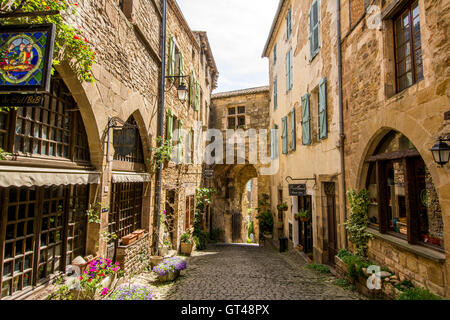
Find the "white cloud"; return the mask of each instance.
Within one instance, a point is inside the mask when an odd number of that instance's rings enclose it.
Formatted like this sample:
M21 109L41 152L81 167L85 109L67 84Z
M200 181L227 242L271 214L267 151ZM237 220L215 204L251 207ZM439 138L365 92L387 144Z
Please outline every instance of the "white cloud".
M176 0L192 30L207 31L214 57L220 73L219 78L217 92L241 89L258 86L268 85L268 64L266 59L260 58L278 5L278 0Z

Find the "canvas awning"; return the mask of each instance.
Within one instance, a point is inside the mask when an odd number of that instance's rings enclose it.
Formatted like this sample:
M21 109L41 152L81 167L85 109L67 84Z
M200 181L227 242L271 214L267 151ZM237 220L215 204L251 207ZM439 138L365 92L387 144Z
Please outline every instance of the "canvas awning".
M63 169L43 168L24 167L16 166L0 166L0 187L8 187L12 186L17 187L47 186L56 185L68 185L91 184L100 184L100 173L95 171Z
M150 174L146 173L123 172L122 172L113 172L112 175L112 183L137 183L150 182L151 178Z

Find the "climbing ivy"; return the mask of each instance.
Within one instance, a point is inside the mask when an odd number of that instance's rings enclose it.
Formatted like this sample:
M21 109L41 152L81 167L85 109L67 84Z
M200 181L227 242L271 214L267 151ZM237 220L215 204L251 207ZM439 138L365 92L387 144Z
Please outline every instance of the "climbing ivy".
M369 224L368 212L370 203L369 198L369 194L367 190L355 191L353 188L347 191L350 208L350 218L345 223L346 230L348 231L349 239L355 246L358 256L367 257L368 243L373 236L365 230Z
M211 198L217 191L213 188L197 188L196 197L196 209L194 223L193 239L197 249L202 250L206 249L208 235L203 229L201 225L201 215L205 210L207 205L211 203Z

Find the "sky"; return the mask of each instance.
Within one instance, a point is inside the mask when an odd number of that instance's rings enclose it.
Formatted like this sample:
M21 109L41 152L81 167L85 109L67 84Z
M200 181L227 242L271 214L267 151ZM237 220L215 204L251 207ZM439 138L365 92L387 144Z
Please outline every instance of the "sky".
M279 1L275 0L176 0L192 31L206 31L219 72L218 87L214 93L268 85L269 81L268 60L261 57Z

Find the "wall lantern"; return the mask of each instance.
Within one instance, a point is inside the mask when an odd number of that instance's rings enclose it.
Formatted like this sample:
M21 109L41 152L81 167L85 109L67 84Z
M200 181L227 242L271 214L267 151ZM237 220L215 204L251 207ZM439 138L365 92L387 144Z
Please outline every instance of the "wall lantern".
M188 75L184 76L166 76L166 79L170 79L171 84L169 88L165 91L168 92L171 90L175 83L176 82L175 79L179 79L180 81L178 82L180 82L177 88L177 92L178 98L180 101L181 102L185 102L187 98L188 89L184 83L184 78L186 78L190 76Z
M445 165L449 162L450 158L450 147L446 142L450 141L450 139L439 138L439 141L432 147L430 151L431 151L435 162L440 166L444 166Z

